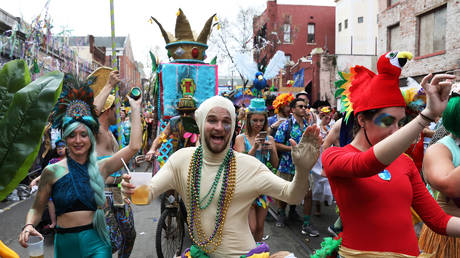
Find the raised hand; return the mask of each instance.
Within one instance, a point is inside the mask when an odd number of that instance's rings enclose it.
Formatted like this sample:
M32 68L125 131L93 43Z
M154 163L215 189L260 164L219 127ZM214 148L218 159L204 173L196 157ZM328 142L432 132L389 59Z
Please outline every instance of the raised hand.
M455 78L455 75L444 74L440 74L433 76L431 73L423 78L421 85L426 93L427 99L427 105L423 114L433 119L433 120L440 116L446 107L447 106L449 94L452 86L452 82Z
M119 72L117 71L113 71L111 72L110 72L108 81L107 82L108 86L109 84L111 88L115 87L115 85L121 81L120 78Z
M315 125L308 127L303 134L299 144L296 144L294 140L290 138L290 142L292 146L291 153L292 158L293 162L296 167L296 170L310 171L319 158L320 152L320 148L322 143L322 139L319 134L321 129Z

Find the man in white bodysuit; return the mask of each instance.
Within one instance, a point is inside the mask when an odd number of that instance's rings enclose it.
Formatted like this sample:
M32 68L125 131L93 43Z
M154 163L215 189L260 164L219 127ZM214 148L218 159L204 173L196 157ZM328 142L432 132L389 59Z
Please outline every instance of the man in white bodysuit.
M254 157L234 151L233 156L236 162L234 191L223 222L222 237L221 244L208 254L211 257L239 257L246 254L256 246L248 224L248 214L251 204L258 196L264 194L291 204L299 204L303 198L308 186L308 174L318 158L321 141L318 128L316 126L307 128L298 146L291 139L293 147L292 154L296 170L295 176L292 182L285 181L271 172L267 167ZM188 185L189 167L195 152L198 148L202 148L202 175L199 184L200 194L198 199L203 200L215 181L219 168L228 154L230 146L230 141L235 125L235 111L232 102L223 97L215 96L204 101L196 111L195 116L201 135L200 140L201 147L193 147L180 149L172 155L161 169L152 179L149 186L150 198L155 198L160 194L170 189L177 190L182 197L187 208L188 215L191 211L190 192ZM200 209L200 219L205 239L209 239L215 228L218 209L218 202L223 178L217 184L216 196L205 209ZM134 186L129 183L130 175L124 175L123 190L127 195L134 193ZM205 251L210 250L204 247Z

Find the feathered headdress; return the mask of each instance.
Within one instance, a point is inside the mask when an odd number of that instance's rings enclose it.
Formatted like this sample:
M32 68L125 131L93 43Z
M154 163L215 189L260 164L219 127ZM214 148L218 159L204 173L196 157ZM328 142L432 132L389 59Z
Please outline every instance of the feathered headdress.
M335 94L336 97L341 96L341 112L345 112L345 122L353 111L356 114L363 111L388 107L401 106L405 108L406 104L399 88L399 78L402 68L408 60L412 59L412 54L408 52L402 52L392 51L380 56L377 65L378 74L376 74L365 67L358 65L350 68L350 73L339 72L340 80L335 83L337 90Z
M63 132L66 127L76 121L83 123L89 127L94 133L98 132L99 125L93 104L94 94L92 90L89 86L93 82L93 78L88 79L87 83L80 84L74 76L70 74L66 74L64 78L63 89L57 103L54 108L53 115L53 127L60 128Z
M275 110L275 113L277 113L279 112L279 108L283 105L288 104L293 100L294 100L294 96L290 93L284 93L279 95L278 95L273 102L272 105Z

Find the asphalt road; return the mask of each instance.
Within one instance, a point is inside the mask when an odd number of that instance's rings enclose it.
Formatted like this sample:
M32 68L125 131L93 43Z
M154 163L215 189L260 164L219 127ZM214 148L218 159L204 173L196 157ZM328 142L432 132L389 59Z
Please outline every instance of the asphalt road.
M321 217L312 216L312 222L320 232L320 237L306 237L300 233L302 221L288 221L286 227L282 228L275 227L275 219L269 214L266 219L264 235L270 235L266 241L270 248L271 252L284 251L289 251L294 253L296 257L308 257L314 250L319 248L323 237L330 236L326 228L336 220L335 205L327 207L323 205ZM134 248L131 257L140 258L152 258L157 257L155 251L155 231L160 215L160 203L158 199L148 205L142 206L133 205L134 217L137 235ZM21 229L24 224L26 214L28 210L32 205L34 196L32 198L17 202L4 202L0 203L0 239L8 246L18 253L22 257L28 257L27 250L21 247L18 242L17 238ZM45 236L45 257L54 257L53 244L53 234ZM191 243L186 233L186 239L184 244L184 248L189 246ZM298 205L297 210L300 215L302 214L302 207Z

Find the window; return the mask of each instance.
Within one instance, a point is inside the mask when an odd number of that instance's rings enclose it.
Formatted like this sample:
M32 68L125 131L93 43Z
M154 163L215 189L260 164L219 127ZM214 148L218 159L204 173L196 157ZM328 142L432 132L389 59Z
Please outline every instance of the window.
M446 49L446 7L445 5L441 7L427 13L421 15L418 19L419 24L418 29L418 55L420 56L440 51Z
M283 35L284 33L283 42L286 43L291 43L291 37L290 37L291 35L290 24L284 24L283 29Z
M387 47L387 51L398 50L403 50L401 49L400 49L399 44L401 43L400 34L400 28L399 24L397 24L390 27L388 27L388 36Z
M358 17L358 23L363 23L363 17L361 16L362 17Z
M344 22L344 29L347 29L348 27L348 20L347 18Z
M315 43L315 24L313 23L309 23L307 29L307 43Z
M338 31L340 32L342 29L342 23L339 23L338 26Z

